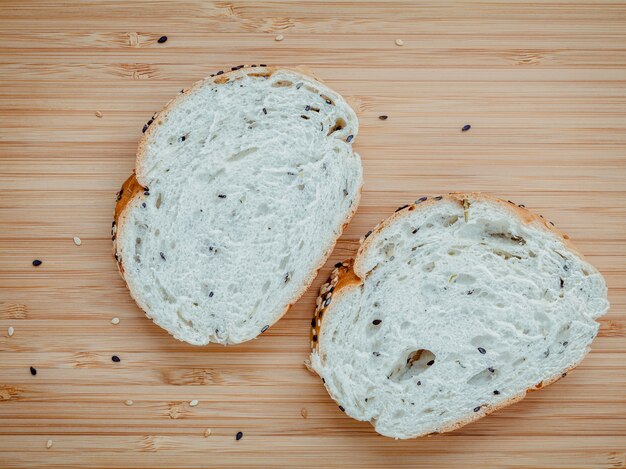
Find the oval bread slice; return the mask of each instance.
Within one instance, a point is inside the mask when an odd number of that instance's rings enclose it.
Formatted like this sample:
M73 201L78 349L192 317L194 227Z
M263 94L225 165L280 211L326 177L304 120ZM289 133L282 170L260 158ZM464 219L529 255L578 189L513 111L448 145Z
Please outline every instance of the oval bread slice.
M400 209L366 236L354 260L337 264L328 282L322 288L312 326L310 367L321 376L330 395L351 418L371 422L379 434L395 438L408 438L451 431L523 398L527 392L555 382L584 358L599 328L596 319L608 310L607 291L602 275L573 247L568 236L523 207L486 195L473 193L421 199Z
M152 320L178 339L198 346L209 343L234 344L253 339L273 325L304 292L327 257L358 205L362 180L361 160L351 147L359 129L356 115L342 97L315 79L297 71L267 67L240 67L207 79L184 91L147 123L137 152L136 170L119 193L113 229L115 257L133 298Z

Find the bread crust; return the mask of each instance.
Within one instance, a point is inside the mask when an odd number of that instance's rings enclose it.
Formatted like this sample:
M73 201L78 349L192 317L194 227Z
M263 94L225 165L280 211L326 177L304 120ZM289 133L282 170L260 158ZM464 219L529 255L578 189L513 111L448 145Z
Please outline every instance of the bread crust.
M227 72L219 72L196 82L188 88L182 90L178 96L168 101L162 110L154 114L144 128L144 133L137 147L135 167L130 177L125 181L117 194L117 198L112 225L113 254L121 276L125 281L123 261L117 252L117 234L124 230L124 223L127 218L127 212L134 204L141 203L145 197L144 193L148 188L142 176L143 162L146 156L148 144L157 127L163 124L169 112L192 92L209 82L224 84L247 75L269 77L280 71L287 71L303 78L323 83L320 79L303 66L297 66L293 68L268 66L240 65ZM282 318L296 301L305 293L332 252L337 241L354 215L359 205L362 191L362 181L355 195L351 210L347 214L336 235L326 249L315 267L299 289L293 296L280 314L268 326L272 326ZM126 282L130 295L144 312L148 318L152 319L146 306L135 296ZM233 342L229 341L225 344L235 344L244 342ZM179 340L184 340L166 331ZM325 87L332 92L338 95L335 91Z
M316 308L311 324L311 343L312 354L319 353L319 339L326 314L332 302L339 295L344 294L351 289L361 286L366 273L361 269L360 261L376 236L386 227L398 219L415 210L423 210L433 204L446 200L458 203L463 207L467 207L466 203L477 200L481 200L499 204L517 216L525 224L539 227L552 233L562 240L568 249L582 259L585 259L571 241L568 235L555 227L553 223L547 221L540 215L534 214L522 205L517 205L510 201L503 200L489 194L476 192L468 193L455 192L444 196L428 197L423 197L410 204L398 208L395 213L381 222L361 239L359 248L354 258L336 264L327 281L320 289L320 293L316 301ZM520 393L494 405L482 404L479 411L468 413L455 422L441 428L439 432L416 434L407 438L413 438L443 433L450 432L482 418L498 410L520 401L529 393L545 387L566 376L568 372L578 366L589 351L589 346L582 358L576 363ZM325 386L332 399L341 407L341 403L331 392L329 388Z

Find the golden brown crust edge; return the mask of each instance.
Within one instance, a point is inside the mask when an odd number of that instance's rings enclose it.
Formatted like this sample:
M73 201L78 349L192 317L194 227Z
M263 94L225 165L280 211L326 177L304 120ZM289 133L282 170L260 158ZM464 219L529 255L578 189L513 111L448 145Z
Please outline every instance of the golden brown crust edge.
M134 198L141 197L142 193L150 189L140 183L137 174L146 151L148 140L155 128L162 124L169 111L191 92L203 85L210 80L218 84L228 83L232 78L237 79L242 77L244 72L250 76L262 76L268 78L278 71L285 70L319 82L325 82L304 66L297 66L293 68L270 66L264 65L243 65L232 67L231 71L225 72L220 71L194 83L188 88L181 90L180 94L166 103L162 110L154 114L144 127L144 132L137 149L136 156L135 170L123 184L117 196L111 233L113 244L113 254L121 276L124 280L124 267L121 259L117 252L117 233L123 224L124 212ZM338 240L358 209L362 192L362 181L357 192L350 212L346 217L333 241L329 245L319 263L312 271L308 279L304 282L302 287L287 304L283 311L267 328L271 327L279 321L301 297L311 285L333 250ZM142 310L144 309L139 303L126 283L132 298ZM232 345L243 342L227 342ZM331 91L340 96L340 94L328 87ZM144 311L147 317L151 319L148 312Z
M311 323L310 344L313 352L319 352L319 338L324 317L332 301L332 297L336 295L346 288L361 285L362 280L356 271L361 254L370 244L374 234L378 233L395 220L405 215L405 211L415 211L419 205L423 209L442 200L452 200L461 204L464 209L468 210L467 202L480 199L498 203L511 210L526 224L536 224L555 234L562 240L569 250L584 259L582 255L570 240L568 235L555 227L553 223L547 221L540 215L534 214L523 205L517 205L510 201L501 199L489 194L473 192L474 193L451 193L445 196L425 197L418 199L414 203L399 207L394 214L381 222L361 239L361 244L354 259L350 258L345 261L336 263L330 276L320 289L320 293L316 300L316 309ZM482 404L478 411L466 416L434 433L414 435L413 438L451 432L468 424L485 417L498 410L523 400L528 393L541 389L555 382L564 377L581 363L590 349L588 348L586 353L579 361L560 373L543 380L521 393L495 405ZM332 399L342 408L341 403L329 393Z

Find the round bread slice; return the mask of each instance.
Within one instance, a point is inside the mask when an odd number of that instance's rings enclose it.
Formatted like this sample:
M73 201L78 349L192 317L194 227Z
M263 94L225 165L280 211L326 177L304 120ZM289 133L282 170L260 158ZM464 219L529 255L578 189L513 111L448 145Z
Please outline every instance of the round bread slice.
M330 395L351 418L371 422L379 434L395 438L408 438L451 431L523 398L527 392L551 384L582 361L599 329L596 319L608 310L607 291L602 275L572 246L569 237L523 207L484 194L471 193L425 198L403 207L366 236L354 260L337 264L328 282L322 288L312 326L310 367L321 376Z
M120 271L135 301L147 316L178 339L196 345L213 343L236 344L255 338L274 324L305 291L326 259L358 205L362 180L361 161L351 147L359 129L356 115L343 98L317 80L298 71L261 66L239 67L227 73L220 72L184 91L146 124L137 152L136 170L119 191L113 229L114 251Z

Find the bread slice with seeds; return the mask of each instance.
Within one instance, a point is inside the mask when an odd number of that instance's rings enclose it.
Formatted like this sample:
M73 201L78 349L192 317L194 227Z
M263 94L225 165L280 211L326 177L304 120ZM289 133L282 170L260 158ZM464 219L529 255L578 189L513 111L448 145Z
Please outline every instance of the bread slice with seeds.
M607 291L602 275L572 246L569 237L523 207L482 194L473 193L424 198L404 207L369 233L359 249L355 260L337 264L328 282L322 288L312 326L310 367L321 376L330 395L351 418L371 422L380 434L398 439L451 431L523 398L526 393L554 382L582 361L599 329L596 320L608 310Z
M211 343L234 344L253 339L277 321L304 292L324 262L358 205L362 180L361 158L351 148L358 131L357 116L344 99L319 81L299 71L264 66L238 67L227 73L220 72L184 91L146 124L137 154L136 171L125 183L118 196L113 231L115 257L133 298L152 320L179 340L198 345Z

